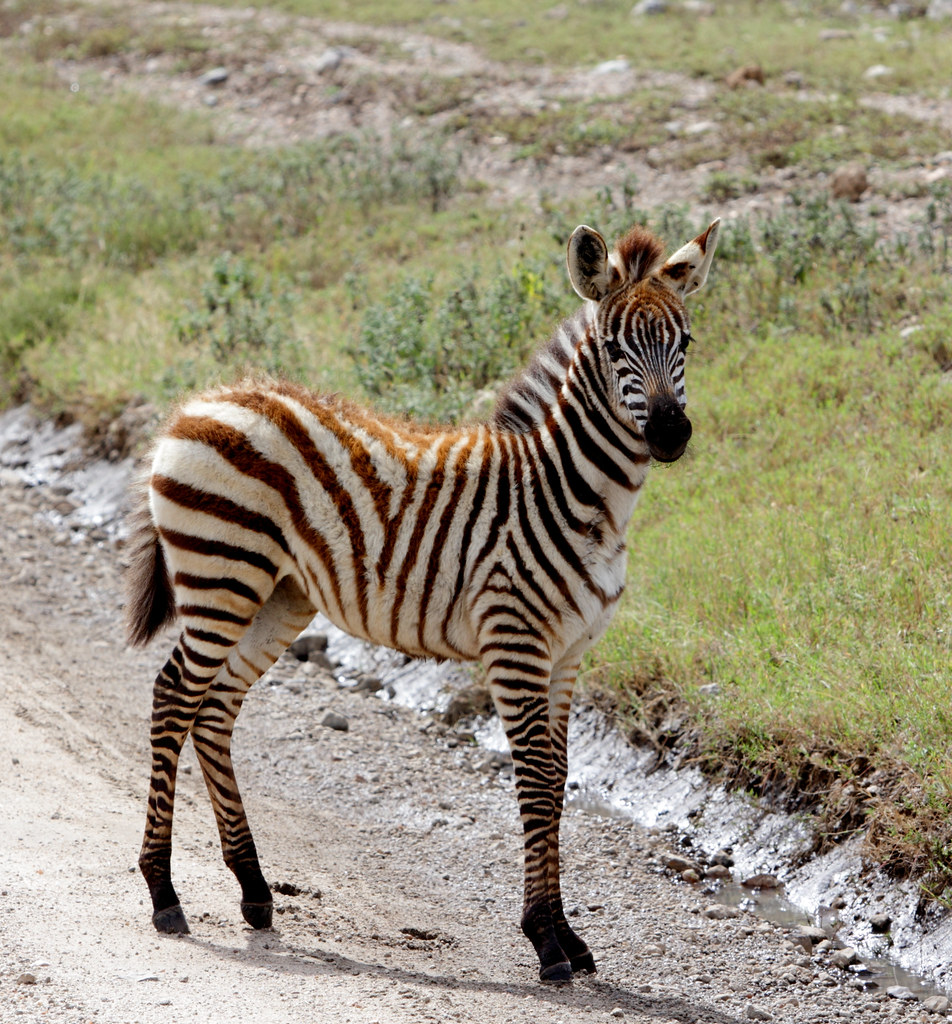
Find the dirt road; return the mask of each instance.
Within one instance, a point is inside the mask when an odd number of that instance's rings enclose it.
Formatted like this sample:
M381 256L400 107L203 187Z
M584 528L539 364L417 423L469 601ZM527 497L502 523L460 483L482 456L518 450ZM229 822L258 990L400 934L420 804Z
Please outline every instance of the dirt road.
M191 937L159 937L152 929L146 889L136 869L147 785L147 740L151 679L171 647L171 634L143 652L127 649L121 628L120 551L105 531L69 532L49 514L71 506L63 487L25 487L16 472L0 470L0 752L0 1021L161 1023L182 1021L373 1022L463 1021L484 1023L626 1019L644 1024L727 1024L754 1019L804 1022L930 1018L921 1005L861 991L821 955L811 957L783 931L746 913L724 919L709 918L713 897L662 872L664 841L631 825L570 809L564 824L565 891L573 921L595 951L600 973L566 986L539 985L534 953L520 933L521 845L511 776L486 760L485 751L428 727L421 716L380 696L343 690L332 675L286 656L249 697L236 731L237 768L266 873L279 887L275 930L253 933L240 919L237 887L222 863L211 812L189 747L180 776L173 869L192 928ZM348 718L346 733L320 725L328 709Z

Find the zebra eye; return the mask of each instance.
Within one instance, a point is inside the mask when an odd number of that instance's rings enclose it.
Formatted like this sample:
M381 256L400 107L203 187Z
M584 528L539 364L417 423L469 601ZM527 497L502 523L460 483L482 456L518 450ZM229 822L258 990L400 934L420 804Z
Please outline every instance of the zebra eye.
M686 352L690 343L693 339L690 332L684 332L681 336L679 345L679 349L682 354Z

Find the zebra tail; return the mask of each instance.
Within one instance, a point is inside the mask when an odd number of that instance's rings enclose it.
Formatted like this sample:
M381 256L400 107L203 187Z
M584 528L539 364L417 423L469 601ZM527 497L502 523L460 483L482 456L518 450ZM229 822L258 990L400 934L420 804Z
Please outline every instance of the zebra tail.
M131 521L131 531L127 546L129 552L125 574L127 634L129 643L135 646L145 646L164 627L175 619L177 612L174 595L157 529L153 521L148 502L147 489L144 483L139 488L138 502Z

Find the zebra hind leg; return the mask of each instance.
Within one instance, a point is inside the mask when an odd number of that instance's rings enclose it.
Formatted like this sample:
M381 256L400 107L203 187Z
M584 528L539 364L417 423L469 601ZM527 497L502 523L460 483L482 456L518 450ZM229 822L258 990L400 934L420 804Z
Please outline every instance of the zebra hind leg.
M148 886L153 905L153 922L157 930L164 933L188 933L189 928L171 879L172 824L177 767L182 746L209 686L226 658L230 642L223 640L218 655L208 656L194 651L186 629L154 683L151 734L152 761L145 833L139 859L139 866Z
M297 585L285 577L258 613L207 692L192 727L192 738L215 814L225 863L235 875L241 889L241 912L246 922L254 929L268 928L272 925L273 903L270 889L261 870L256 848L235 777L231 754L232 730L244 698L251 686L277 659L289 644L307 625L313 616L314 609Z

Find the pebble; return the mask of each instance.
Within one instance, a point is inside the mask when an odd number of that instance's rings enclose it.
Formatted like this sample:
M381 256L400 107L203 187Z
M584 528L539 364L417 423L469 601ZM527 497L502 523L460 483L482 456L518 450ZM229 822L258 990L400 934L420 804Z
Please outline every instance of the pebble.
M349 721L344 715L331 711L326 714L321 722L322 725L333 730L345 732L349 731L350 726Z
M907 986L889 986L886 990L887 995L892 998L903 1001L916 1001L916 996Z
M781 883L774 875L761 873L752 876L742 881L743 886L749 888L774 889L779 887Z
M950 1002L949 998L941 995L935 995L924 1000L922 1004L924 1009L932 1013L944 1015L948 1013Z
M614 1018L624 1018L625 1014L623 1009L620 1007L616 1007L610 1011L610 1015Z
M733 919L739 917L739 912L736 908L724 905L713 905L703 912L706 918L719 921Z
M858 962L859 958L856 950L850 946L846 948L834 951L830 958L831 965L840 969L844 969Z
M769 1021L773 1019L773 1015L768 1011L760 1007L753 1004L748 1004L745 1011L745 1015L748 1019L760 1021Z
M882 913L871 916L870 923L871 928L874 933L883 933L888 932L892 924L892 919L890 915L885 913Z
M25 972L20 974L17 980L17 983L23 985L36 985L37 979L35 975L29 972Z
M225 83L229 76L228 70L224 67L216 67L204 73L199 79L199 84L210 86L217 86Z

